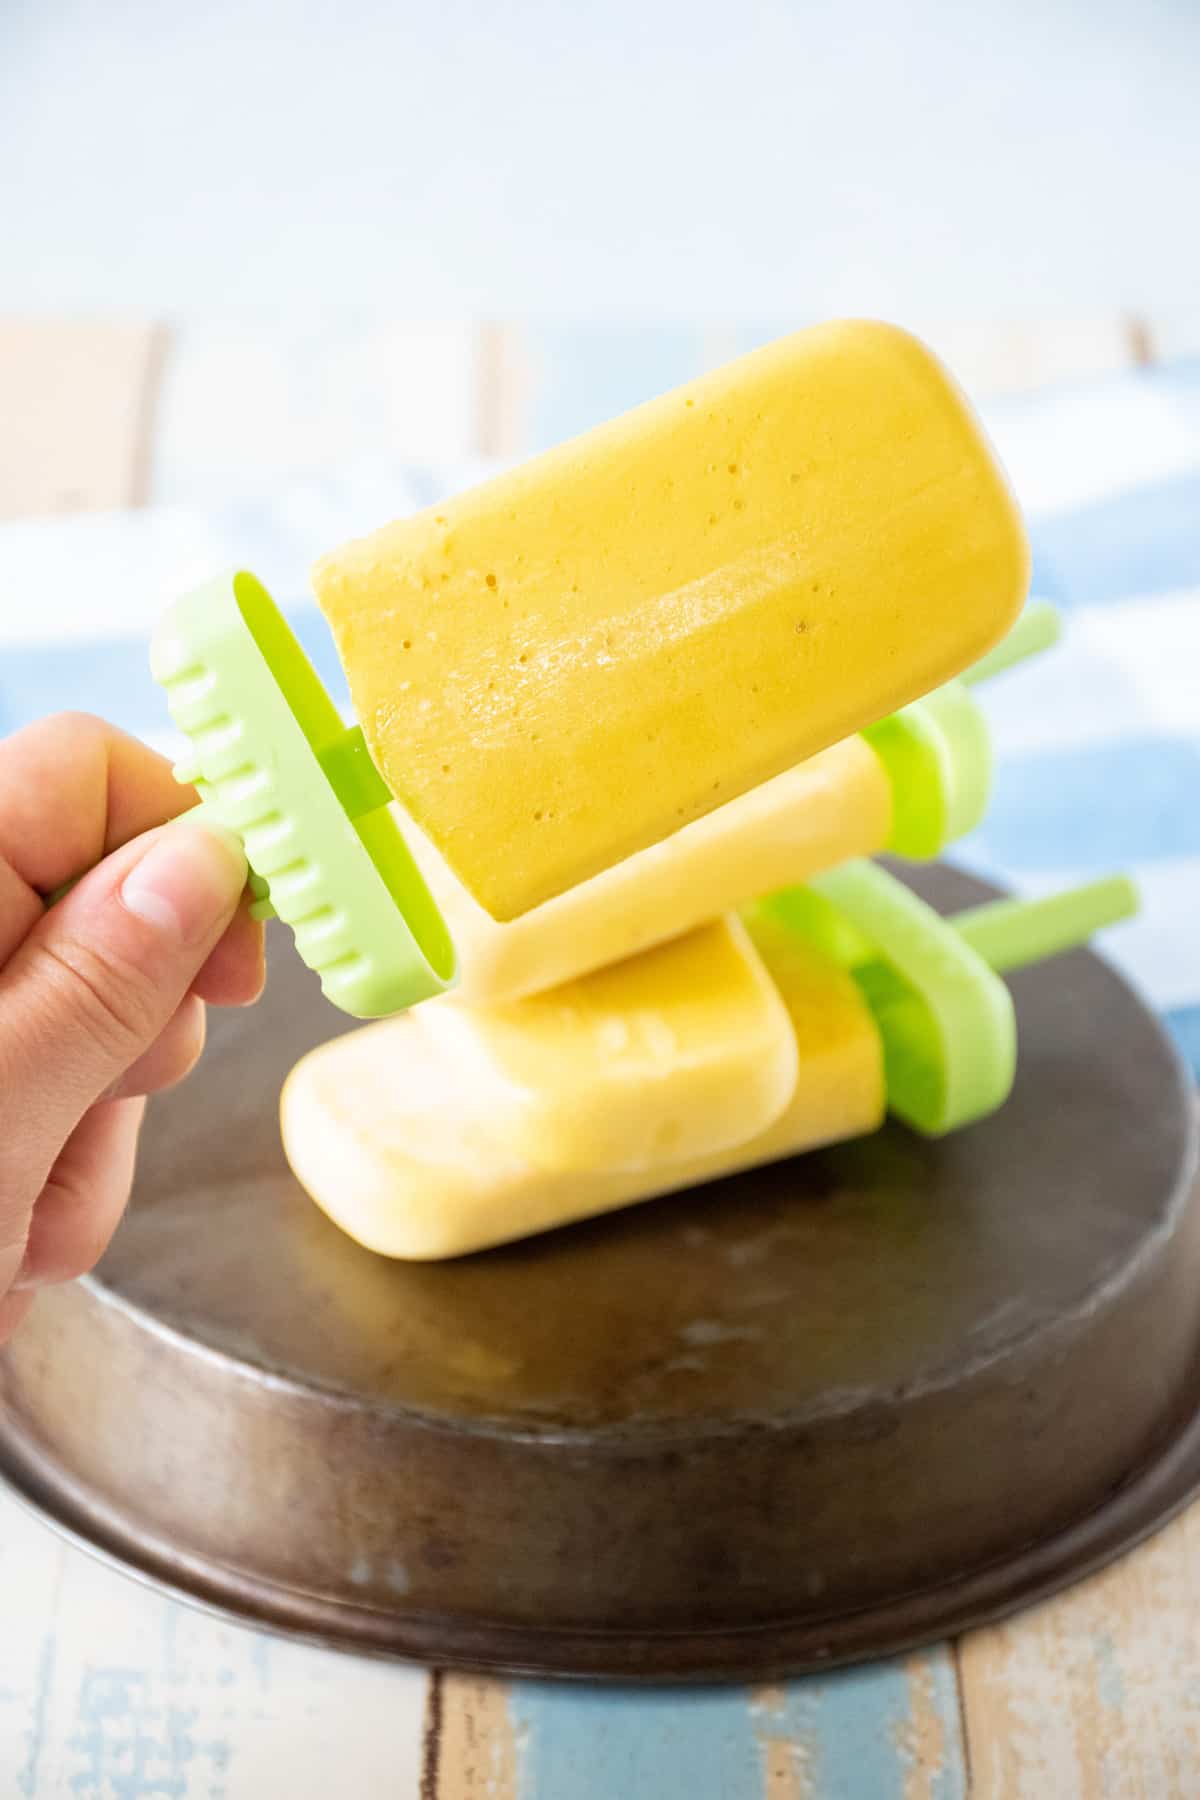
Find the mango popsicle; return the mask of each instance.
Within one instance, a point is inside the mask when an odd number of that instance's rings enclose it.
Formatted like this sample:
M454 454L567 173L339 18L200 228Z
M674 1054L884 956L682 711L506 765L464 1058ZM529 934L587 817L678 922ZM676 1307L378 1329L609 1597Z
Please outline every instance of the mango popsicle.
M460 954L460 984L438 1009L520 999L638 953L728 911L757 893L800 881L847 858L872 854L887 845L893 814L892 786L886 765L860 735L834 745L647 848L511 921L498 923L470 895L427 839L406 823L405 835Z
M542 1169L572 1172L639 1171L670 1161L710 1156L769 1126L787 1105L797 1081L796 1042L783 1001L739 919L718 919L656 948L519 1002L473 1007L429 1006L420 1014L425 1042L441 1067L455 1068L476 1120L485 1121L493 1141Z
M944 921L879 868L849 865L814 888L776 896L747 913L747 925L788 1013L796 1041L797 1075L792 1097L770 1125L711 1155L662 1162L648 1170L545 1171L496 1140L490 1108L476 1108L457 1064L430 1054L420 1013L366 1028L309 1053L292 1072L281 1099L285 1149L298 1179L332 1220L367 1247L390 1256L420 1259L462 1254L874 1130L889 1108L920 1132L939 1136L1002 1105L1012 1080L1015 1050L1011 1002L992 966L1012 968L1053 955L1137 910L1133 889L1119 877L1034 902L1001 901ZM652 982L654 951L639 959L643 982Z
M296 1065L282 1090L281 1119L285 1150L296 1177L333 1222L368 1249L405 1260L439 1259L478 1250L711 1179L743 1167L874 1130L882 1120L886 1104L881 1043L867 1007L850 975L797 936L785 947L768 944L763 956L790 1020L797 1063L797 1078L777 1118L748 1145L745 1139L707 1156L667 1160L648 1170L545 1170L495 1137L491 1106L475 1107L458 1060L428 1039L429 1007L356 1030L313 1051Z
M1019 608L1029 578L1026 540L1008 487L963 397L931 354L903 331L853 321L805 331L732 364L436 509L396 523L321 560L313 574L370 751L388 787L486 913L507 921L622 861L943 682L996 643Z

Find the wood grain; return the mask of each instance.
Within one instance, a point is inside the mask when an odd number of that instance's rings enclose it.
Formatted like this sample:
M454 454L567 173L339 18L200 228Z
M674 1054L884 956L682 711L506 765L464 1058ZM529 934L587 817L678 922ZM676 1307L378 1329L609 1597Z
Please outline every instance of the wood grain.
M509 458L525 448L528 437L528 401L531 376L520 333L511 326L484 321L478 329L476 347L477 417L477 446L480 454L489 457Z
M911 1656L905 1665L910 1697L908 1714L895 1731L895 1742L904 1770L903 1800L946 1800L951 1793L967 1793L965 1749L956 1664L950 1654L931 1651Z
M1200 1577L1200 1507L1194 1507L1165 1531L1097 1576L1041 1607L986 1630L969 1634L957 1644L960 1691L971 1793L976 1800L1192 1800L1200 1791L1200 1643L1194 1625ZM1116 367L1143 366L1200 349L1200 313L1127 316L1112 322ZM1063 371L1062 353L1043 339L1037 357Z
M1144 328L1152 359L1156 361L1195 360L1200 358L1200 304L1153 311L1144 319Z
M596 1688L524 1681L507 1682L442 1675L431 1712L435 1753L427 1762L423 1800L599 1800L723 1796L730 1800L834 1800L853 1795L868 1800L962 1800L967 1792L953 1656L942 1648L897 1662L757 1688Z
M326 1800L341 1794L380 1800L414 1800L418 1790L421 1729L427 1681L424 1672L347 1657L268 1637L181 1606L68 1548L6 1498L0 1498L0 1579L4 1627L0 1635L0 1795L5 1800L231 1800Z
M395 498L395 473L402 464L453 463L477 450L479 396L475 328L467 321L431 321L375 316L353 319L305 318L302 312L279 320L188 320L176 330L163 381L150 496L157 501L186 504L240 504L257 496L301 495L309 480L356 484L373 495L361 527L383 523Z
M518 1800L518 1781L516 1732L508 1708L509 1687L506 1682L464 1675L438 1675L427 1708L427 1750L422 1800Z
M161 327L150 323L85 323L66 320L0 320L0 517L76 512L137 504L144 494L158 375L166 340Z
M788 1693L785 1684L772 1684L757 1689L750 1697L750 1706L755 1719L755 1735L762 1762L762 1800L816 1800L815 1775L811 1746L804 1738L795 1736L788 1719Z
M1081 1800L1194 1800L1200 1789L1200 1506L1194 1508L1138 1551L1053 1602L999 1626L969 1635L960 1646L961 1684L970 1760L977 1800Z
M972 396L984 400L999 396L1031 392L1050 384L1091 380L1118 372L1134 361L1138 324L1122 314L1108 312L1073 317L962 322L933 319L906 321L921 335L926 336Z

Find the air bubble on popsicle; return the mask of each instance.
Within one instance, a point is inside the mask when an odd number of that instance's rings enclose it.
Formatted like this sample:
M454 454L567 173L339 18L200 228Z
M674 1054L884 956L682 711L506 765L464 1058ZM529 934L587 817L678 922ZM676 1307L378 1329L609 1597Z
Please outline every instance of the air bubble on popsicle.
M850 862L802 887L780 891L745 911L753 936L758 918L796 932L853 974L882 1035L889 1110L926 1136L941 1136L992 1113L1007 1100L1016 1073L1016 1015L1000 971L1023 967L1082 944L1098 930L1136 914L1138 894L1130 880L1119 875L1035 900L997 900L946 920L886 871L871 862Z

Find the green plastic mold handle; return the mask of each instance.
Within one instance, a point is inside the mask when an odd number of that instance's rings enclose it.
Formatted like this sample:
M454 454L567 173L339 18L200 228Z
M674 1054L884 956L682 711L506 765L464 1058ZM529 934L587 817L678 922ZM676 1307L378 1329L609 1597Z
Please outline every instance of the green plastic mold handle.
M952 681L872 725L861 733L887 769L893 796L892 828L886 849L911 860L928 860L938 855L950 843L974 829L985 817L991 790L991 739L982 713L961 682Z
M940 1136L995 1111L1008 1098L1016 1068L1016 1016L999 971L1025 966L1083 943L1097 930L1131 916L1139 909L1136 889L1126 877L1111 877L1042 899L996 901L946 920L878 865L854 861L816 878L810 885L780 891L757 905L852 973L881 1031L889 1109L925 1135Z
M447 990L456 979L456 956L449 933L390 811L391 794L375 769L359 728L347 728L286 621L259 580L241 570L213 581L172 605L154 632L151 671L165 690L173 721L190 739L191 754L176 767L177 779L195 784L205 803L244 843L259 917L273 910L292 929L302 958L318 973L326 996L342 1010L358 1018L385 1017Z
M887 872L870 862L854 862L820 876L810 885L870 944L871 954L851 969L881 1031L889 1109L925 1135L942 1136L996 1110L1008 1097L1016 1071L1016 1017L1007 987L984 960L928 905Z
M892 829L886 849L909 860L930 860L983 822L991 796L992 760L990 734L983 714L967 689L1050 647L1059 638L1060 624L1056 610L1044 602L1031 602L999 646L960 676L865 729L862 734L885 766L893 795Z

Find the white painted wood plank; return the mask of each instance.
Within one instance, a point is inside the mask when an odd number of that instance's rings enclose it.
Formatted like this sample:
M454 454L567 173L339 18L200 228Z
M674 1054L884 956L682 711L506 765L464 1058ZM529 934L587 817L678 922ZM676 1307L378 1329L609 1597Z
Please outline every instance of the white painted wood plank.
M1114 312L1043 320L969 320L905 318L903 322L933 345L972 396L983 399L1032 391L1054 384L1077 382L1114 374L1131 364L1136 325L1127 316Z
M478 378L475 329L465 321L429 322L339 316L305 325L302 315L278 319L190 320L176 332L165 367L152 473L152 499L219 502L259 495L310 473L329 472L350 480L357 466L399 465L412 460L447 461L474 453L478 444Z
M1200 1511L1197 1506L1135 1553L1046 1605L999 1626L967 1636L959 1646L962 1694L974 1800L1194 1800L1200 1788Z
M14 1784L7 1790L0 1784L0 1794L20 1795L25 1800L36 1795L45 1736L46 1713L55 1657L54 1619L57 1612L65 1552L61 1542L6 1499L0 1499L0 1712L0 1777Z
M163 334L153 323L106 323L51 319L0 319L0 518L49 513L65 513L135 504L140 497Z
M507 459L519 453L528 446L532 374L523 333L516 326L483 322L478 329L475 354L475 373L477 417L476 448L485 457Z
M0 1498L0 1578L4 1625L0 1637L0 1795L22 1800L286 1800L329 1800L342 1795L374 1800L417 1800L427 1682L424 1672L288 1643L190 1610L70 1550L63 1550L45 1527Z
M1200 306L1195 306L1151 311L1146 321L1146 336L1153 360L1160 362L1200 358Z

